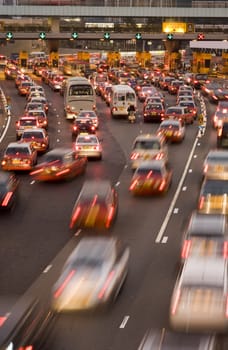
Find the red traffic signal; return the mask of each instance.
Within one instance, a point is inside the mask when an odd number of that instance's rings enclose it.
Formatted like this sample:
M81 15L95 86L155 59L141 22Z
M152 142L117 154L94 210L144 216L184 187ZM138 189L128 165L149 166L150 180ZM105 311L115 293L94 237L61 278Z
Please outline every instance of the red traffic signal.
M198 40L204 40L205 39L205 35L203 33L199 33L197 37Z

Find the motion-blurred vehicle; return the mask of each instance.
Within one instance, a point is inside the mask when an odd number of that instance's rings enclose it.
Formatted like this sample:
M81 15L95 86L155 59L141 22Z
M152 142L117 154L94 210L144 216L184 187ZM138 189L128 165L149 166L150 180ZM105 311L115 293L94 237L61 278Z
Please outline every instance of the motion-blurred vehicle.
M187 124L193 124L194 120L194 117L192 113L190 113L187 107L182 107L178 105L179 106L171 106L166 109L165 112L163 119L178 119Z
M185 101L186 100L181 100L180 99L179 104L181 107L185 107L187 108L189 113L193 115L191 116L195 119L197 118L198 114L198 109L194 101L189 101L191 100Z
M200 350L222 350L218 345L220 342L216 336L212 335L181 333L182 332L173 332L164 328L160 330L156 329L148 331L143 338L138 349L139 350Z
M35 82L28 80L30 81L25 80L27 81L22 80L20 84L18 86L18 94L21 96L26 96L28 93L30 88L34 83Z
M208 215L194 211L192 214L186 229L183 234L181 252L181 262L183 263L188 258L193 256L196 257L224 257L226 260L228 256L228 229L227 224L226 215L221 214L212 214Z
M30 143L35 150L37 150L38 153L42 153L47 151L49 148L49 137L45 129L41 128L37 128L35 129L25 129L22 134L21 137L20 142Z
M93 110L81 110L78 114L76 118L77 120L77 118L81 119L86 118L86 119L90 118L92 121L92 122L96 129L98 129L99 125L99 121L97 113Z
M212 118L212 125L215 129L220 128L221 128L224 121L228 121L228 109L226 110L225 111L216 109L214 114Z
M162 103L160 103L150 102L146 104L143 109L143 118L144 122L155 121L161 121L162 117L163 117L165 112L164 107Z
M45 111L47 115L49 110L49 105L47 100L46 97L35 97L31 98L30 102L33 103L41 103L43 104L43 108Z
M227 199L228 193L228 181L219 179L215 179L205 178L202 184L199 197L198 205L198 209L201 213L212 214L228 214L228 203Z
M32 116L26 116L26 115L22 117L17 121L16 122L16 139L18 140L20 139L22 134L25 129L35 129L39 127L41 127L40 126L39 122L38 117Z
M181 80L173 80L168 86L168 90L169 94L174 95L176 95L178 91L180 86L184 84L185 83Z
M228 151L224 150L215 149L211 150L210 150L205 158L203 165L203 172L204 176L208 178L215 179L228 180Z
M72 211L70 223L70 229L77 227L87 227L109 229L112 225L117 215L118 209L118 194L114 186L107 180L86 180L84 184L76 201L74 207Z
M81 119L77 117L74 121L72 125L72 138L74 141L76 137L81 133L95 134L96 133L96 129L91 118L85 118Z
M185 126L183 122L177 119L168 119L162 121L157 131L158 136L159 135L163 135L166 139L167 141L174 142L181 142L184 140L185 136L186 130Z
M38 119L39 127L47 130L48 128L48 119L46 114L44 110L42 109L36 109L34 110L30 110L25 114L29 117L36 117Z
M15 80L17 76L18 72L18 67L12 64L7 64L4 70L5 79L8 80Z
M211 92L208 96L209 101L214 103L218 103L220 101L228 101L228 89L222 88L218 88L220 89L216 89Z
M53 75L51 79L48 82L49 85L53 91L60 91L62 83L64 79L64 76L62 75L56 74L54 75Z
M172 178L172 170L168 168L164 161L165 160L153 160L149 161L143 161L135 171L132 177L129 189L132 194L137 195L144 195L163 194L167 192L171 184Z
M155 91L156 93L156 89L155 87L151 85L152 86L142 86L140 90L138 92L138 100L141 102L145 102L145 101L148 96L152 96L154 93Z
M59 277L53 287L51 302L52 308L56 313L64 312L94 309L100 306L109 304L116 299L125 280L128 272L128 266L129 262L130 250L123 242L114 237L83 237L66 261Z
M31 102L32 98L37 98L35 97L39 98L42 97L42 98L44 97L45 99L45 93L41 91L31 91L33 92L28 92L27 98L27 102Z
M24 112L26 114L29 112L27 111L34 110L43 110L45 113L46 115L45 107L43 103L39 101L35 101L31 102L28 102L25 107Z
M102 159L102 147L100 141L96 135L87 133L83 134L81 132L76 138L74 145L75 151L76 151L78 155L85 156L89 158L94 158L100 160Z
M227 148L228 146L228 120L224 121L223 121L222 125L218 127L217 132L217 147L220 148Z
M13 209L16 203L18 194L19 181L15 175L14 173L10 172L0 171L0 209L3 210L9 210Z
M15 79L15 87L18 88L18 87L21 83L23 81L30 81L31 83L31 79L29 75L24 74L20 72L19 71Z
M191 85L196 89L200 89L202 85L209 83L210 83L210 81L207 74L197 73L196 74L195 73L191 82Z
M64 148L56 148L46 153L44 157L42 162L34 168L30 174L35 180L42 181L56 181L72 179L73 178L84 173L86 169L87 165L87 158L78 156L72 149Z
M163 159L167 164L168 160L168 148L164 136L160 136L155 134L142 134L138 136L137 136L133 143L132 149L130 157L131 164L131 168L134 170L139 167L140 164L146 160L154 160L152 159L158 160Z
M158 84L160 88L160 89L164 90L168 90L168 86L171 82L171 81L175 80L175 78L170 76L166 76L162 77L161 75L161 78L158 83Z
M192 257L187 259L177 278L177 280L173 292L170 305L170 324L172 328L177 331L192 332L217 332L221 333L227 331L228 323L227 298L228 287L227 284L227 260L222 257Z
M30 143L10 142L12 143L9 143L4 153L3 157L1 161L1 165L3 170L11 171L15 171L19 170L26 171L31 170L37 162L37 152Z

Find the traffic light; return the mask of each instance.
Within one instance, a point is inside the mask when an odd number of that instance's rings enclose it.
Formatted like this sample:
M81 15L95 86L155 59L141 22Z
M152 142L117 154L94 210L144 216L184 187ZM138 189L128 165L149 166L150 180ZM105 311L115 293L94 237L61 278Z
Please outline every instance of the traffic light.
M71 35L72 40L73 39L77 39L78 37L78 33L77 32L73 32Z
M45 40L46 38L46 33L44 32L40 32L39 35L39 37L41 40Z
M167 40L173 40L173 38L174 38L172 33L168 33L167 36Z
M109 40L110 38L110 33L109 32L105 32L104 35L104 39Z
M135 36L136 39L138 40L142 39L142 34L140 33L136 33Z
M205 39L205 35L203 33L199 33L197 36L197 40L204 40Z
M7 32L6 35L6 39L8 40L12 40L13 38L13 33L11 32Z

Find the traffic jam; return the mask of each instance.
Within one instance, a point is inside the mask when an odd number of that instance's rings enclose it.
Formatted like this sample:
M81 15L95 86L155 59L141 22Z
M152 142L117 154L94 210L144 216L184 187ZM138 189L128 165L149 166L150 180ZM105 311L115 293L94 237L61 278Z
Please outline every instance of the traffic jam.
M24 73L16 64L8 63L4 73L8 84L24 102L24 111L19 111L10 122L14 124L14 137L1 152L0 190L0 205L3 215L13 215L20 203L20 186L26 177L35 185L45 183L48 189L53 184L61 188L65 183L83 181L79 194L75 197L66 227L72 236L85 232L67 259L50 291L50 310L54 315L100 309L104 307L112 308L127 279L134 255L128 242L112 233L120 216L121 203L117 183L97 175L97 168L107 160L107 138L103 137L104 120L100 118L101 108L97 108L98 103L109 111L105 121L108 126L111 122L115 131L121 124L136 133L130 150L125 150L128 177L129 181L124 190L128 198L130 212L132 203L155 200L161 203L168 197L172 203L170 191L174 190L175 170L170 153L182 148L190 132L195 136L195 147L206 139L208 127L212 129L215 146L206 153L200 168L201 180L194 210L188 214L188 219L181 231L182 239L178 246L179 252L176 261L175 279L168 309L169 328L163 332L149 328L138 345L138 350L155 349L172 349L171 344L181 349L223 349L216 334L227 334L228 320L228 228L227 224L228 198L228 80L212 78L206 74L190 73L173 73L159 67L143 68L125 60L119 67L111 67L105 62L99 62L93 70L80 72L77 76L67 75L60 69L50 68L44 60L34 60L32 71ZM54 145L50 120L50 110L53 106L47 96L46 91L59 96L63 102L62 114L69 131L66 146ZM16 349L39 349L31 326L29 338L19 340ZM213 115L208 117L207 109L210 104L214 109ZM166 223L170 220L171 212Z

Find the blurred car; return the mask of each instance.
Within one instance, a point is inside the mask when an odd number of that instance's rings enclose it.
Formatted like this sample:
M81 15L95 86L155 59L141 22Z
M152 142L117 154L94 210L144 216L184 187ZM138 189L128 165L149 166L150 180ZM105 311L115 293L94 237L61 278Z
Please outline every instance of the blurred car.
M32 98L41 98L39 97L45 98L45 93L41 91L37 90L39 91L36 91L28 92L27 98L27 102L31 102Z
M22 73L18 73L15 79L15 85L18 89L18 87L21 83L23 81L30 81L31 83L31 79L30 76Z
M223 257L227 260L228 254L228 229L227 224L226 215L220 214L211 214L209 215L195 211L192 214L186 229L184 232L182 240L181 257L182 264L188 258L193 256L196 257L214 257L218 256Z
M15 175L14 173L10 172L0 171L0 209L3 210L9 210L13 209L16 203L18 194L19 181Z
M193 118L196 119L198 115L198 109L194 101L189 101L191 100L185 101L186 100L181 100L180 99L179 104L181 107L186 107L188 110L191 115L192 113Z
M100 142L97 136L93 134L87 134L89 133L82 134L82 133L77 136L74 144L75 150L76 151L78 155L85 156L89 158L95 158L101 160L102 158L102 147Z
M222 125L218 127L217 132L217 146L218 148L223 147L228 147L228 120L224 120L226 121L223 121Z
M175 80L175 78L170 76L164 76L163 78L162 76L158 83L159 87L163 90L168 90L168 86L171 82L171 81Z
M1 161L1 165L3 170L11 171L22 170L27 171L32 169L33 167L37 162L37 151L32 147L30 143L10 142L12 143L9 143L4 153L3 157Z
M29 117L36 117L38 119L39 127L47 130L48 128L48 119L46 114L44 110L42 109L36 109L32 110L32 109L25 113Z
M49 137L45 129L41 128L37 128L35 129L25 129L22 134L21 137L20 142L30 143L35 150L37 150L38 153L42 153L47 151L49 148Z
M215 179L228 180L228 151L224 150L213 149L215 150L210 150L205 158L203 165L203 173L205 177Z
M72 125L72 138L74 141L76 137L81 133L95 134L96 133L96 129L91 119L90 118L86 118L80 119L77 117L74 121Z
M55 75L51 77L53 78L49 80L48 83L52 90L55 91L60 91L62 83L64 79L64 76L63 75L55 74Z
M44 157L42 162L34 168L30 174L35 180L40 181L57 181L71 179L85 172L87 165L87 157L79 157L72 149L64 148L56 148L46 153Z
M162 104L163 108L164 109L165 109L164 96L163 97L162 93L156 93L151 96L148 96L146 99L144 103L144 108L147 104L154 103Z
M172 119L169 119L162 121L157 131L158 136L159 135L163 135L166 139L167 141L176 142L181 142L184 140L185 136L186 130L185 126L183 122L177 119L177 120Z
M151 330L146 333L141 342L137 350L221 350L223 349L217 346L220 342L215 335L195 334L184 333L178 332L173 332L164 328L160 330Z
M217 89L221 88L221 83L215 81L211 81L213 82L203 84L202 86L201 84L201 93L205 96L211 96L209 95L214 93L212 92Z
M153 121L161 121L161 120L164 115L164 111L165 113L164 107L162 103L156 103L150 102L145 105L143 109L143 118L144 122Z
M184 84L185 83L181 80L172 80L170 84L168 86L168 90L169 94L175 95L175 93L176 95L178 91L180 86Z
M47 115L49 110L49 105L47 99L44 97L35 97L31 98L30 102L33 103L41 103L43 104L43 108L45 111Z
M22 80L20 84L18 86L18 94L21 96L26 96L28 94L29 90L29 89L34 83L33 81L29 80L28 81L26 80L27 81Z
M224 112L223 110L216 109L212 119L212 125L215 129L217 128L221 128L224 121L228 121L228 110Z
M187 259L177 278L171 299L170 308L170 322L171 328L177 331L194 332L226 332L228 325L227 296L228 289L227 282L227 260L222 257L192 257Z
M100 306L109 304L116 299L125 280L128 272L128 268L130 252L129 247L124 244L118 239L114 237L83 237L70 255L65 263L61 273L52 290L52 296L51 301L52 309L56 312L64 312L94 309Z
M224 101L219 101L217 106L217 110L219 110L225 113L227 113L228 111L228 101L226 100L222 100Z
M200 89L202 85L209 83L210 83L210 81L207 74L200 73L196 73L196 75L195 73L191 82L191 85L196 89Z
M138 92L138 98L140 102L145 102L145 101L148 96L152 96L155 91L156 91L156 88L155 87L151 85L152 86L142 86L140 90Z
M168 161L168 150L164 136L160 136L155 134L142 134L138 136L137 136L133 143L130 157L131 167L134 170L139 167L140 164L146 160L153 160L153 159L157 160L164 159L165 163L169 162Z
M4 71L5 79L8 80L15 80L17 76L18 72L18 67L12 64L8 64L5 68Z
M178 119L187 124L192 124L194 121L194 117L192 113L190 113L187 107L182 107L178 105L179 106L171 106L166 109L165 112L163 119Z
M228 181L224 180L217 179L213 179L205 178L202 184L199 197L198 206L198 210L203 213L210 214L228 214L228 199L227 201L228 193Z
M164 161L165 160L153 160L149 161L143 161L135 171L132 177L129 189L132 194L137 195L146 195L159 194L163 194L167 192L171 184L172 178L172 170L168 168Z
M18 140L20 139L22 134L25 129L34 129L39 127L40 126L39 122L38 117L32 116L23 116L17 121L16 122L16 139Z
M85 227L102 228L109 229L112 225L117 215L118 209L118 194L114 186L107 180L86 180L84 184L76 201L74 207L72 211L70 223L70 229L77 227Z
M29 88L29 94L35 92L39 92L45 94L44 88L40 85L35 84L33 85Z
M81 119L86 118L91 118L92 122L96 129L98 129L99 125L99 120L96 112L92 110L82 110L78 113L77 118Z
M109 105L110 107L111 95L112 89L112 85L110 84L108 85L106 85L103 90L102 97L106 103L108 107Z
M211 92L208 96L209 101L214 103L218 103L220 101L228 101L228 89L220 88L218 89L216 89Z

